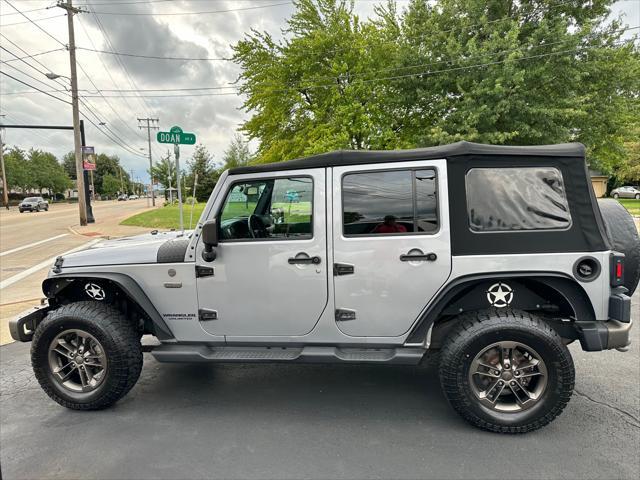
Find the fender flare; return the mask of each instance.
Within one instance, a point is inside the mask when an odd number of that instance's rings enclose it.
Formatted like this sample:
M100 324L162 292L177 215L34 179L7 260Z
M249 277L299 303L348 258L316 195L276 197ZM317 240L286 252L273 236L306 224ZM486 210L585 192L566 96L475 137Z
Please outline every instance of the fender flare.
M575 279L566 274L555 272L537 272L490 272L463 276L455 279L445 285L415 323L406 339L406 343L420 343L425 340L430 329L436 322L446 307L453 301L457 294L483 281L503 279L528 280L544 284L558 292L572 308L577 321L596 321L595 313L588 295Z
M173 334L153 304L143 290L134 279L127 275L122 273L104 272L75 272L77 273L61 274L45 279L42 285L42 290L46 297L50 299L54 297L77 279L85 278L102 279L107 280L117 285L127 297L146 313L154 325L155 335L160 341L165 341L174 339Z

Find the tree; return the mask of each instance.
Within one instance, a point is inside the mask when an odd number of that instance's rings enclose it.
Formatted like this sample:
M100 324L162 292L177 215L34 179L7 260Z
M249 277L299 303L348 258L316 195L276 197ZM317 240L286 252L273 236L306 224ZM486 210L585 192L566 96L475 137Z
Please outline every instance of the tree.
M198 178L195 197L199 201L206 201L210 195L218 178L218 174L212 163L212 156L203 144L197 145L190 161L187 162L189 170L186 180L186 184L190 192L184 192L185 198L192 195L192 190L196 174Z
M376 8L376 18L362 22L353 12L353 3L345 0L297 0L283 40L275 41L268 32L253 31L234 46L234 61L241 67L240 88L246 99L244 107L252 116L241 126L250 138L259 140L256 162L279 161L333 149L385 149L435 145L461 140L498 144L535 144L581 141L587 146L589 159L594 167L610 170L630 155L624 145L631 135L640 84L640 50L633 41L622 42L623 24L608 20L612 0L553 2L546 0L522 0L514 3L501 0L414 0L399 14L393 1Z
M118 191L126 192L131 182L129 173L121 166L119 157L115 155L99 154L96 157L96 168L93 173L95 193L108 195L110 194L104 191L103 179L105 175L110 175L118 179L120 185ZM74 152L69 152L63 156L63 165L65 170L73 180L76 178L75 171L75 156ZM71 176L70 172L74 173Z
M169 197L167 193L169 188L177 188L176 181L175 165L172 160L169 152L166 157L162 158L154 164L150 172L154 179L162 186L165 191L165 198Z
M247 143L240 134L236 134L232 140L229 146L225 151L222 159L223 163L221 170L222 171L232 168L248 165L252 161L252 156Z
M62 164L65 171L71 180L77 180L76 169L76 161L74 152L67 152L63 157Z
M116 176L109 174L105 174L102 178L102 194L110 196L114 196L122 190L120 180Z
M28 166L32 183L32 187L37 189L42 193L42 189L48 189L51 194L60 193L71 186L72 183L63 167L52 153L34 149L31 149L28 154Z
M31 182L29 177L27 160L24 151L15 146L7 150L4 155L5 167L7 178L7 182L9 189L18 188L25 190L30 188Z

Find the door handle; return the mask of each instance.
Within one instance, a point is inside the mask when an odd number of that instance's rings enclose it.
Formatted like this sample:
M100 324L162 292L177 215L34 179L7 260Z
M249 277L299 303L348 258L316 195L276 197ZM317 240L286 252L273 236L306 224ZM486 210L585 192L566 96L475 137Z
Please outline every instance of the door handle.
M406 254L400 255L400 260L404 262L419 261L434 261L437 259L437 255L434 253L430 253L426 254Z
M317 256L310 257L306 256L308 257L293 257L288 259L288 263L291 264L312 264L317 265L321 263L321 258Z

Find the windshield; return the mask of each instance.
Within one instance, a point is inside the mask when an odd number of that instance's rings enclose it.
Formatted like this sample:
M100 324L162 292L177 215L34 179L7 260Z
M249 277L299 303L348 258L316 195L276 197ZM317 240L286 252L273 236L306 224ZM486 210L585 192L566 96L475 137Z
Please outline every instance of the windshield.
M24 202L34 202L38 201L38 198L36 197L28 197L24 199Z

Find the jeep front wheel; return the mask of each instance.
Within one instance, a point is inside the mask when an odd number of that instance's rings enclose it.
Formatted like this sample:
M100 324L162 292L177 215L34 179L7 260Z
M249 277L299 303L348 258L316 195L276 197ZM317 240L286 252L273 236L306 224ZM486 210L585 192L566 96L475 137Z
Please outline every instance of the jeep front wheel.
M447 339L441 353L440 378L444 393L451 405L465 420L482 429L504 433L523 433L537 429L547 424L560 414L570 399L574 385L575 372L571 355L556 332L542 319L524 312L495 310L460 315L458 323Z
M31 356L34 373L43 390L55 401L65 407L78 410L92 410L104 408L114 403L126 394L135 384L140 374L143 360L141 347L136 330L120 311L107 304L90 301L85 301L65 305L53 311L38 325L32 341Z

